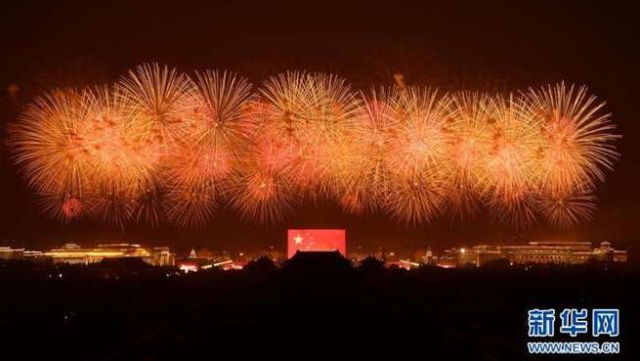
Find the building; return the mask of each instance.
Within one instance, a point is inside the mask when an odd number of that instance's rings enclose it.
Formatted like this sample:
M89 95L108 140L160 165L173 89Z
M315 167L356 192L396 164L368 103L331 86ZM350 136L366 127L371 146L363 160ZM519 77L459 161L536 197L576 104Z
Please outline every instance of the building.
M7 260L22 259L24 255L25 249L23 248L15 249L17 248L5 247L0 247L0 259L5 260Z
M290 272L297 275L322 275L345 276L355 274L355 270L352 266L350 261L343 256L341 252L337 250L331 251L298 251L283 265L283 271L286 275Z
M454 248L445 250L443 254L434 261L437 266L445 268L475 266L477 262L477 256L473 249L469 249L464 247L462 248Z
M45 262L50 260L50 257L46 256L44 252L40 251L33 251L22 248L0 247L0 260L24 260L38 262Z
M503 254L501 249L498 247L494 247L483 245L473 247L470 251L470 253L475 258L472 263L478 266L486 263L487 262L507 258Z
M25 250L23 254L23 259L35 262L49 262L51 259L51 257L45 255L45 252L39 251L35 251Z
M443 256L438 259L438 261L437 266L443 268L454 268L458 266L458 263L456 258L449 256Z
M121 243L115 244L101 244L94 248L83 248L78 245L73 243L68 243L61 248L53 249L43 254L48 257L51 257L54 263L82 264L86 265L99 262L104 259L115 258L139 258L148 263L155 266L173 266L175 262L175 255L169 251L168 247L158 247L150 249L142 247L138 244Z
M529 242L528 245L503 246L501 250L502 254L512 263L517 264L531 263L550 264L583 264L594 257L594 250L590 242Z
M150 260L148 263L158 266L175 266L175 253L171 253L169 247L155 247L151 249Z
M421 253L416 255L422 257L416 257L415 261L421 263L425 265L437 265L438 261L438 258L434 253L430 247L428 247L424 253L423 256Z
M506 245L498 246L480 245L469 248L451 249L446 251L442 258L452 261L446 265L460 267L471 265L480 266L487 262L502 259L508 260L510 264L584 264L592 260L619 262L627 262L627 251L613 249L610 242L600 242L600 246L594 248L590 242L530 242L525 245Z
M613 249L610 242L605 241L600 244L600 247L594 250L596 259L617 262L627 262L628 258L627 250L617 250Z
M192 249L188 257L180 257L176 259L176 266L181 270L185 272L195 272L201 269L206 269L221 265L225 265L227 262L216 263L213 257L199 257L194 249ZM230 259L227 263L233 263Z

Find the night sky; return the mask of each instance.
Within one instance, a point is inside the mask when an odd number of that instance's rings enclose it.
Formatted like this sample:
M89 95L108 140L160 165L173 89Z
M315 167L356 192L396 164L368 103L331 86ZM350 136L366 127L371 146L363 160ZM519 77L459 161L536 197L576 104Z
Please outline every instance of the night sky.
M487 5L388 0L338 1L174 1L23 1L4 2L0 14L0 43L4 59L0 71L0 134L3 139L0 158L0 245L19 245L34 249L75 241L84 244L111 241L135 241L157 245L169 245L180 250L195 247L219 249L258 249L273 245L284 250L287 227L346 227L349 246L395 248L434 247L548 239L598 241L607 239L624 249L638 244L640 185L640 111L638 107L638 20L632 7L609 1L515 1L491 2ZM594 220L567 231L552 230L546 225L520 230L482 219L452 223L445 218L421 227L403 227L383 215L355 216L343 215L335 204L302 205L287 224L262 228L241 220L231 211L222 211L214 221L201 229L131 226L123 230L88 221L62 224L46 219L12 164L6 144L6 125L14 120L23 105L42 91L55 86L80 86L114 81L129 68L148 61L167 63L187 72L205 68L232 69L248 77L256 84L281 70L302 69L337 73L346 77L357 88L366 89L375 84L391 84L393 71L404 73L407 83L437 85L447 90L475 89L505 91L562 80L588 85L593 93L605 101L623 139L617 143L622 156L598 190L599 204ZM18 99L9 97L9 84L19 85Z

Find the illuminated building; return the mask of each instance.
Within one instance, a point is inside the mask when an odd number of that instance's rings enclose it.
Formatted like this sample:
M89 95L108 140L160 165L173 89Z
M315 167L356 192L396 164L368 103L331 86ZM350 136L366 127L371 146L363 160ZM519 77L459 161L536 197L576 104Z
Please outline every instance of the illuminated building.
M343 229L288 229L288 258L291 258L297 251L306 252L316 252L339 251L342 256L346 258L346 231Z
M45 255L45 252L40 251L36 251L26 250L23 253L23 259L33 261L50 261L51 257Z
M513 246L503 246L502 251L510 262L519 264L528 263L557 264L580 264L585 263L594 257L594 252L590 242L529 242L529 245Z
M14 249L16 248L6 247L0 247L0 259L7 260L18 259L22 259L24 254L25 250L24 248Z
M489 261L501 259L508 260L510 264L584 264L591 260L621 262L627 262L627 251L612 249L610 242L601 242L599 247L594 248L590 242L530 242L526 245L506 245L498 246L480 245L469 248L465 248L446 250L443 259L453 260L452 264L446 265L460 267L468 265L480 266Z
M469 255L466 249L462 248L462 249L453 248L451 249L444 250L444 254L437 259L437 266L444 268L460 267L465 265L465 260Z
M76 244L68 243L61 248L53 249L43 254L46 256L51 257L54 263L85 264L85 265L102 261L103 259L114 258L139 258L152 265L157 266L170 266L174 265L174 256L167 247L157 247L150 250L137 244L120 243L118 244L101 244L94 248L83 248Z
M469 252L470 258L467 258L468 263L478 266L486 263L487 262L506 258L503 254L500 247L491 247L493 246L480 245L472 248Z
M0 260L14 260L19 259L33 261L45 261L50 260L50 257L46 256L44 252L27 250L23 248L0 247Z
M180 257L176 258L176 266L184 272L195 272L214 268L218 268L222 270L242 270L247 263L247 257L244 252L239 252L237 258L235 259L230 258L228 253L223 251L220 255L216 255L212 252L205 251L200 253L207 256L199 256L193 248L187 257Z
M247 261L235 261L227 260L229 261L220 262L213 265L214 266L218 267L219 266L223 270L227 271L232 270L241 270L247 265Z
M450 268L457 267L458 263L457 258L449 255L445 255L441 257L438 260L437 266L444 268Z
M52 249L44 254L51 257L54 263L85 264L96 263L107 257L121 257L123 254L119 252L112 251L108 252L98 248L83 248L76 244L72 243L68 243L61 248Z
M596 259L602 260L606 260L616 262L627 262L628 259L626 250L617 250L613 249L610 242L605 241L600 243L600 247L595 249L594 248L594 252Z
M437 258L430 247L429 246L426 250L422 249L415 252L414 258L413 258L415 262L427 265L436 265L437 263Z
M420 267L420 263L414 262L410 260L406 259L402 259L397 262L389 263L387 263L386 267L390 267L394 265L401 268L408 270Z
M464 248L454 248L445 250L443 256L437 257L431 256L431 264L435 264L440 267L447 268L473 266L477 265L477 254L475 251L475 247L472 249L462 247Z
M213 257L199 257L194 249L192 249L188 257L180 257L176 259L176 266L181 270L185 272L195 272L201 269L208 269L217 266L222 266L233 263L231 259L216 263Z
M151 249L151 254L150 258L154 261L148 263L158 266L175 266L175 254L170 252L169 247L155 247Z

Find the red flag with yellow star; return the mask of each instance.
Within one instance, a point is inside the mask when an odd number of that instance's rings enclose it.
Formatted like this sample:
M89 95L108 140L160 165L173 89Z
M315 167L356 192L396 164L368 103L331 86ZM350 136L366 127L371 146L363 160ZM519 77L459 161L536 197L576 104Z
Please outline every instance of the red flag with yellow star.
M343 229L288 229L288 258L290 258L298 251L307 251L311 252L316 251L333 251L338 250L342 255L346 257L346 231Z

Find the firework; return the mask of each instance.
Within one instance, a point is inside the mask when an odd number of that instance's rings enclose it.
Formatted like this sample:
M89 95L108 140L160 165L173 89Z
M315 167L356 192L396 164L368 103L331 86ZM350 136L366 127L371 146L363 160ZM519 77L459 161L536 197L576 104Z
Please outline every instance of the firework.
M567 193L549 194L545 195L540 202L542 211L546 218L552 225L566 228L576 224L583 220L587 220L592 218L595 207L595 203L596 198L592 190L582 187L576 187Z
M251 85L247 80L228 72L208 71L196 73L196 79L193 90L181 100L183 108L188 109L183 116L185 127L180 140L176 145L171 158L167 162L166 176L168 184L170 204L169 217L173 222L186 226L204 224L213 217L220 195L224 193L233 169L248 143L250 132L249 115L247 109L252 98Z
M246 219L254 220L262 224L272 224L283 220L292 212L293 206L299 202L299 187L290 168L283 168L279 167L282 158L288 158L288 149L278 144L274 144L268 139L264 139L256 144L253 148L253 153L246 158L238 169L231 177L232 181L229 192L230 205L235 209Z
M610 114L600 112L606 103L597 101L595 97L587 95L587 87L566 86L563 82L555 86L537 89L531 88L526 96L536 125L539 129L539 145L536 151L538 174L538 181L544 190L559 193L566 193L578 185L592 186L596 180L604 181L604 169L612 169L614 160L620 155L615 151L613 143L620 136L612 133L615 127L610 120Z
M365 94L353 91L345 80L334 75L290 71L268 79L256 92L247 80L230 72L210 71L196 72L193 78L166 66L148 63L133 70L114 85L80 90L69 89L53 90L32 101L10 129L10 143L16 163L48 215L65 221L87 216L122 227L133 221L155 225L168 220L184 227L207 224L220 208L229 207L251 222L272 223L288 218L298 203L308 200L335 200L349 213L385 212L402 223L421 224L443 214L462 217L482 213L521 228L543 219L553 226L567 227L591 218L595 209L595 188L617 160L615 127L599 102L583 88L562 83L520 93L492 94L463 92L444 94L432 88L400 84Z
M533 157L533 151L536 145L536 137L528 115L523 109L521 101L510 94L508 98L494 97L491 103L490 116L487 120L488 124L487 129L489 142L483 165L485 169L485 176L482 183L483 193L489 198L488 203L492 206L491 210L502 219L511 219L514 225L524 225L535 221L535 213L532 205L534 184L532 183L534 170Z
M379 92L372 91L371 95L360 94L361 100L361 106L354 116L355 126L349 149L345 151L346 156L341 157L345 163L341 178L334 190L337 198L345 212L354 213L370 212L379 210L387 197L391 180L391 161L387 158L391 155L392 139L396 125L396 120L393 116L393 111L390 105L390 97L395 96L394 92L387 89L381 89Z
M131 189L122 187L118 187L112 184L104 183L99 185L94 186L87 200L88 209L87 213L94 218L117 226L122 227L133 220L134 210L134 197L139 196L131 193Z
M179 183L172 186L167 197L169 205L168 214L168 218L175 223L184 227L201 225L212 219L218 206L216 197L217 193L214 182L206 182L186 184Z
M128 76L123 77L118 84L122 89L122 93L131 103L136 115L149 133L150 140L160 146L166 155L176 145L184 141L183 136L188 135L191 128L192 119L187 116L192 109L191 95L194 86L188 76L173 69L155 64L144 64L129 72Z
M16 161L33 187L45 202L45 209L55 217L68 219L78 217L84 208L81 199L90 191L94 169L95 159L92 153L95 149L87 120L91 116L89 104L85 93L74 90L55 90L37 99L29 105L22 115L21 120L12 130L12 143Z
M479 210L483 192L483 187L487 185L486 159L490 148L490 104L492 100L488 95L479 93L462 92L452 95L452 108L444 124L448 139L448 156L452 166L451 185L447 199L449 205L448 210L452 217L459 217L472 216Z
M353 116L358 108L358 99L344 80L332 75L291 72L268 79L261 93L268 103L266 119L271 136L283 139L297 154L291 165L298 175L296 179L300 186L314 192L330 189L345 170L344 156L350 154L347 149L352 138L355 126Z
M441 209L450 179L451 169L446 152L447 136L444 125L449 108L450 100L449 96L440 96L437 90L426 88L409 87L397 90L397 94L393 96L391 106L395 120L395 129L390 141L392 148L387 159L387 167L392 170L389 195L385 200L385 207L393 217L408 223L420 223L432 219Z

